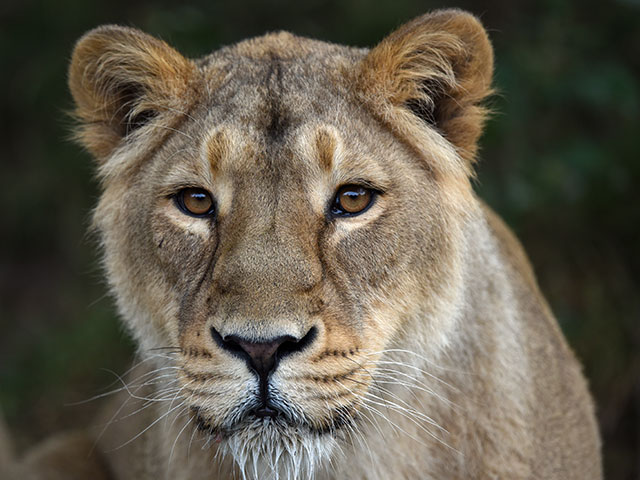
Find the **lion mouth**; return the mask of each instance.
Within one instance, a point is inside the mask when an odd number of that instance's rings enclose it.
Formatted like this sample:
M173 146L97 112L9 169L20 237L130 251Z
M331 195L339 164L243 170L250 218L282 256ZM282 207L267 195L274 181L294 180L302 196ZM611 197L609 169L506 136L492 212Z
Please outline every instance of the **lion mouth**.
M246 410L244 414L237 416L232 422L219 423L205 413L200 407L192 406L191 411L194 416L198 430L204 433L217 442L220 442L234 435L249 431L253 431L257 433L261 431L268 431L272 434L278 432L283 435L288 436L293 434L304 435L322 436L326 435L335 437L339 431L354 424L356 420L353 410L345 408L338 409L326 418L318 422L313 422L305 418L294 418L292 414L277 406L268 403Z
M295 424L284 419L284 416L276 414L274 415L266 415L262 416L254 415L249 415L229 426L218 425L200 414L195 417L198 430L202 432L213 442L218 444L229 441L235 438L241 438L263 436L270 438L286 438L291 439L295 437L306 436L313 431L306 425Z
M198 429L206 434L219 440L225 439L232 435L249 429L256 430L276 427L279 430L286 429L299 428L302 426L299 422L295 422L284 410L266 402L262 404L248 408L242 413L234 416L233 420L222 423L218 423L211 417L206 414L200 407L192 406L191 410L195 418Z

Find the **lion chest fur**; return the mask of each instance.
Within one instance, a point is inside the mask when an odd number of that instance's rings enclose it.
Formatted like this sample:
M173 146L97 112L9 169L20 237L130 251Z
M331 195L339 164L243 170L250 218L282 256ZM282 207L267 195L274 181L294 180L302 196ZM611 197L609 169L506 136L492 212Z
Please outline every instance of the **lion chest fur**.
M78 139L97 159L103 191L94 219L104 247L107 274L124 322L138 343L142 361L114 417L132 420L112 423L99 440L104 457L116 478L372 479L405 478L600 478L599 441L591 401L579 368L540 293L523 251L506 227L474 195L469 180L486 111L480 103L491 92L492 50L482 25L470 14L450 9L425 15L399 28L371 50L349 48L278 33L242 42L192 62L159 40L127 27L107 26L89 32L76 45L68 78L80 121ZM185 199L209 202L203 214L185 207ZM366 202L350 212L349 202L360 195Z

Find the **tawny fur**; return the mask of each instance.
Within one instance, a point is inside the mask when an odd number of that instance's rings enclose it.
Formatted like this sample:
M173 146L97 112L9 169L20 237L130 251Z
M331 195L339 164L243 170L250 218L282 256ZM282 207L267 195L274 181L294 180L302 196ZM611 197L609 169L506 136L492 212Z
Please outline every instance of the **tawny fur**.
M136 30L109 25L90 32L78 42L71 63L69 82L81 124L78 138L97 158L104 191L93 217L105 250L105 268L124 322L139 346L140 364L128 375L128 384L105 410L102 429L85 433L97 446L90 456L74 455L81 466L92 462L96 478L133 479L392 479L496 478L601 479L600 444L591 400L579 367L541 294L523 250L507 228L474 194L469 181L486 112L481 102L491 93L492 49L479 20L455 9L428 14L403 26L371 50L349 48L278 33L242 42L192 62L165 44ZM262 420L248 414L258 400L258 382L246 363L219 346L213 338L212 328L222 336L235 335L255 342L284 335L312 339L305 348L282 359L269 379L270 398L282 412L277 419ZM334 217L328 211L338 187L357 183L378 192L370 208L357 217ZM216 218L194 218L181 212L172 197L187 186L209 190L216 203ZM15 469L21 477L54 467L56 455L71 462L74 437L55 441Z

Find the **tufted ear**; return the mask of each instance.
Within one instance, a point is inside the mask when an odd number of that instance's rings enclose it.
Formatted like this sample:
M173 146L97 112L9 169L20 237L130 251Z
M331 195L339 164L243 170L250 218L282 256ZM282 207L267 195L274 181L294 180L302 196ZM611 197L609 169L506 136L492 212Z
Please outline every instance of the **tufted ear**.
M361 65L358 75L359 87L367 99L383 112L399 108L411 113L422 121L436 128L456 149L469 166L474 160L477 149L477 142L482 130L487 111L479 103L492 92L491 87L493 68L493 51L484 28L478 20L470 14L459 10L441 10L417 18L396 30L368 53Z
M100 160L104 160L122 140L163 112L170 111L183 111L189 100L189 88L196 74L196 66L162 41L134 29L110 25L96 28L83 36L76 45L72 57L69 72L69 86L76 105L75 113L81 124L77 133L78 140Z

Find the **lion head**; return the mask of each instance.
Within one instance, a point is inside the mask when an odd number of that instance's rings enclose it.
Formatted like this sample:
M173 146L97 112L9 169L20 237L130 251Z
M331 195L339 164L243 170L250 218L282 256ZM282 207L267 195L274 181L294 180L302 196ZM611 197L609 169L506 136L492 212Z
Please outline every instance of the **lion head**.
M93 217L104 248L106 270L119 309L144 358L162 350L169 379L194 423L222 455L231 455L248 477L266 469L282 477L312 476L376 411L385 395L402 409L402 382L383 381L438 355L457 326L458 296L465 277L461 232L469 212L477 208L468 179L486 111L478 104L490 93L492 51L482 25L469 14L449 10L423 16L403 26L371 50L349 48L278 33L244 41L197 60L187 59L163 42L133 29L109 25L89 32L76 45L68 78L80 121L77 137L97 160L103 192ZM401 355L414 351L410 362Z

